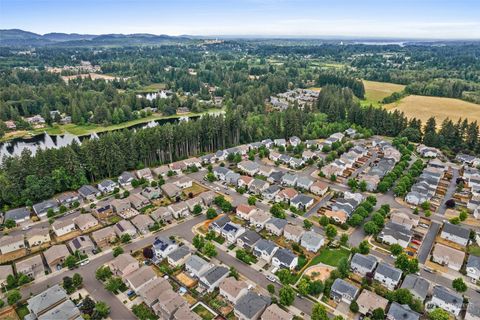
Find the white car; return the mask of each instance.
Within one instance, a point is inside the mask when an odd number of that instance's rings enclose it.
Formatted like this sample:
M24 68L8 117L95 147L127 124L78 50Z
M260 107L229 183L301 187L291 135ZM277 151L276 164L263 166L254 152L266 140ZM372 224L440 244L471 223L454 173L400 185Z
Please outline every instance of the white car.
M270 275L266 275L266 277L269 281L274 282L276 282L276 278L274 276Z
M28 230L32 228L32 226L31 225L27 225L23 227L22 226L22 230Z

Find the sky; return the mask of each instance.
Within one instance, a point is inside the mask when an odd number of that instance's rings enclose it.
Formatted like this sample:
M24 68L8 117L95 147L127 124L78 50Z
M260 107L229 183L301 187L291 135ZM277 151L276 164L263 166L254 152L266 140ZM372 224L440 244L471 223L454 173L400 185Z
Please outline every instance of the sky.
M42 34L50 32L80 33L87 34L124 33L144 33L178 35L208 35L283 36L408 38L439 39L480 39L480 0L225 0L30 0L0 0L0 29L9 29L16 28Z

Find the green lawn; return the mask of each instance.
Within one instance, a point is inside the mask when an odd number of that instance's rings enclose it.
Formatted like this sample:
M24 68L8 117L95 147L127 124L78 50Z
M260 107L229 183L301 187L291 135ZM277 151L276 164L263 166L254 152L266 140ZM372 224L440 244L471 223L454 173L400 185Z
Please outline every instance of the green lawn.
M26 315L28 315L30 313L27 307L27 305L22 305L16 308L17 315L18 315L20 319L24 319Z
M326 248L321 250L319 254L312 259L309 264L309 266L315 265L320 263L324 263L324 264L336 267L339 265L339 261L343 258L348 258L350 254L350 251L346 249L342 248L338 249L332 249Z
M476 245L471 245L473 246L469 246L468 251L471 254L475 256L480 256L480 247Z
M214 319L215 316L201 304L198 304L193 310L193 312L197 313L202 319L206 320L210 320Z

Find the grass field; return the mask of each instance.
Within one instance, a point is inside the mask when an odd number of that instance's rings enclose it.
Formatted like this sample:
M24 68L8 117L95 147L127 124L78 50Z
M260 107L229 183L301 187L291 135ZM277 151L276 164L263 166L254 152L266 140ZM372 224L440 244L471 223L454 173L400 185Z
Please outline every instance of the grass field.
M390 95L394 92L398 92L402 91L405 87L404 85L390 83L371 81L363 80L364 85L365 89L365 100L361 100L361 105L369 105L371 104L375 106L379 106L382 99Z
M198 304L193 310L193 312L197 313L203 320L211 320L216 316L214 315L202 305L200 304Z
M386 110L399 110L404 112L407 117L411 118L415 117L418 119L422 120L423 124L432 116L436 117L437 125L440 125L445 118L449 118L456 122L460 118L466 118L470 121L476 121L480 122L480 105L453 98L432 97L411 95L404 98L399 101L385 106Z
M339 263L342 258L348 258L350 254L350 251L346 249L341 248L339 249L334 249L324 248L326 249L321 249L320 253L316 256L310 261L309 266L317 265L317 264L321 263L332 266L336 267L340 264Z

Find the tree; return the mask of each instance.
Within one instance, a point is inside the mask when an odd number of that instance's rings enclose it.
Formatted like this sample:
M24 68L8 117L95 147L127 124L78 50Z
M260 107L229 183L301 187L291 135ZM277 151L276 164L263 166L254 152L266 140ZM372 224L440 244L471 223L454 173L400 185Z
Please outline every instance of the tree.
M467 286L464 281L463 278L457 278L452 281L452 287L458 292L462 292L462 293L466 291L467 290Z
M449 320L450 318L450 316L448 312L444 310L439 308L436 308L428 314L428 318L431 320Z
M88 295L83 301L81 306L80 307L80 311L85 314L87 314L91 316L93 314L95 307L95 303Z
M215 209L211 208L209 208L206 213L207 220L208 219L213 219L217 217L218 215Z
M75 273L72 278L73 284L76 288L78 288L82 285L83 281L83 279L81 275L77 273Z
M364 224L364 230L367 235L373 235L377 234L380 230L378 226L372 221L369 221Z
M359 183L358 187L361 192L363 192L367 191L367 182L364 180L363 180Z
M122 279L118 277L111 277L107 282L105 285L105 289L115 294L118 292L123 285Z
M153 248L148 247L145 247L143 250L143 254L144 258L148 259L152 259L154 257L154 253L152 249Z
M341 258L338 265L337 270L341 278L344 278L348 276L350 268L349 263L347 258Z
M118 247L118 246L114 248L113 249L113 256L115 257L119 256L119 255L124 253L124 249L122 247Z
M6 228L10 229L16 227L16 223L15 221L11 219L7 219L4 224Z
M357 313L359 311L359 307L356 301L352 301L349 307L350 309L350 311L354 312L352 313Z
M312 228L313 224L312 222L306 219L304 221L304 229L309 230Z
M324 285L322 281L318 280L314 280L316 281L311 281L309 287L309 294L313 296L317 296L321 293L322 293L324 289Z
M298 281L297 288L300 294L304 295L302 296L307 296L309 293L310 282L307 278L303 277Z
M368 241L365 240L363 241L359 244L359 252L362 254L368 254L369 252L369 246Z
M217 255L217 252L214 244L210 242L206 242L203 248L203 252L206 256L211 257L213 257Z
M348 224L353 227L359 226L362 222L364 219L360 214L356 213L354 213L348 220Z
M120 238L122 243L126 243L130 241L131 241L131 235L127 233L123 234L122 234Z
M100 301L96 303L95 304L95 311L100 317L101 318L106 318L110 312L110 307L105 303L106 302Z
M233 277L233 279L234 277L237 281L239 277L239 274L235 267L234 266L230 266L229 271L229 276Z
M445 202L445 206L448 208L450 208L450 209L455 207L455 203L456 204L454 199L450 199Z
M401 253L403 252L403 248L398 244L393 244L390 246L390 250L392 254L392 255L397 256Z
M194 215L198 215L202 212L202 208L201 205L197 204L196 204L193 209L193 213Z
M74 286L73 281L71 277L66 276L66 277L63 278L63 288L68 292L66 293L70 293L74 291Z
M72 269L76 266L77 260L77 259L74 255L70 255L65 259L64 264L64 266L70 269Z
M279 296L280 300L279 301L281 305L285 306L289 306L294 303L295 297L295 291L289 286L283 286L279 291Z
M193 246L198 250L200 250L204 247L205 243L205 238L198 234L194 236L192 242Z
M11 290L6 293L7 298L7 302L9 305L13 305L15 304L22 299L22 297L19 291L15 289Z
M319 220L320 226L321 224L324 228L325 227L330 223L330 219L327 216L323 215L322 215Z
M371 320L384 320L385 318L385 314L383 309L379 308L372 310Z
M268 292L273 295L275 292L275 286L272 284L268 284L267 287Z
M270 208L270 212L272 215L273 216L277 218L284 219L286 218L285 210L282 208L280 204L275 204Z
M409 273L414 273L418 272L419 268L418 265L418 261L415 257L414 259L409 259L409 258L405 253L401 253L403 254L398 255L395 262L395 266L400 269L404 272L408 274Z
M345 233L343 233L340 238L340 243L342 246L346 246L348 244L349 236Z
M104 281L112 276L112 273L109 267L108 266L104 266L99 268L98 268L95 275L97 280Z
M461 221L465 221L468 217L468 213L464 210L462 210L459 215L460 222Z
M256 204L257 198L254 196L250 196L248 199L248 204L253 206L254 205Z
M287 285L293 284L293 276L290 270L286 269L282 269L278 271L277 272L276 274L281 283L286 286Z
M332 240L336 237L337 233L337 229L332 225L330 224L325 227L325 231L326 235L329 240Z
M18 286L21 286L30 282L32 279L28 276L22 273L22 274L19 275L17 281Z
M312 308L311 317L312 320L329 320L329 318L327 312L325 308L322 304L316 302Z

